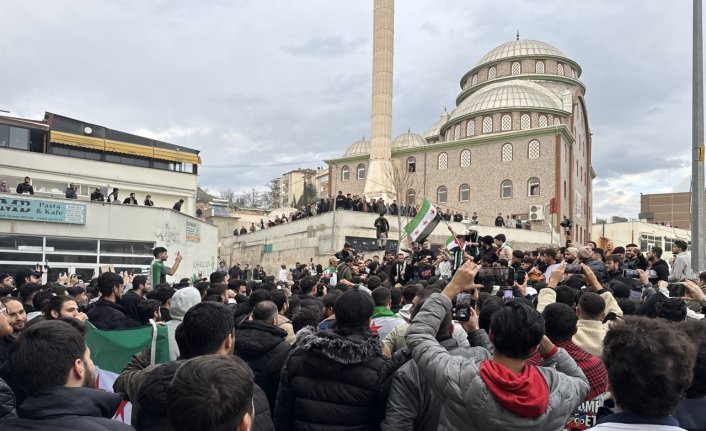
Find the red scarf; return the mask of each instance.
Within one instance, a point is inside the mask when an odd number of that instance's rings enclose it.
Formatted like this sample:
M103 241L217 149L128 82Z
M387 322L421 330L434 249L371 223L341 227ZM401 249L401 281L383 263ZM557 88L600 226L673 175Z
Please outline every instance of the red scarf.
M545 412L549 401L549 392L547 384L540 372L533 366L526 364L522 373L518 375L499 363L487 359L480 365L480 375L490 392L501 406L520 417L535 418Z

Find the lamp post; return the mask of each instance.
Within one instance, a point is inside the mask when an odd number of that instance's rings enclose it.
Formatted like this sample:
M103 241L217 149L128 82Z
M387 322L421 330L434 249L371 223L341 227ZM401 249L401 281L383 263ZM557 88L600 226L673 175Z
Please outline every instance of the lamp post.
M702 9L701 0L693 0L693 73L692 96L692 166L691 207L692 269L696 274L706 269L705 240L706 223L704 219L704 116L703 93L703 49L702 26Z

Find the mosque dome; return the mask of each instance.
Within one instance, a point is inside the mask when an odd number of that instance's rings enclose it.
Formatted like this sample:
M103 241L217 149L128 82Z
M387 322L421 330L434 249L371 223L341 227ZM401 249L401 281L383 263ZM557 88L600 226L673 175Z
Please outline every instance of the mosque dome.
M503 44L495 48L483 56L473 68L476 68L485 64L500 61L498 60L520 57L559 57L569 59L559 49L547 43L535 40L514 40Z
M362 140L352 143L346 150L343 155L343 157L347 157L367 155L370 153L370 142L366 140Z
M426 141L424 137L415 133L408 132L402 134L397 137L392 141L391 148L393 151L395 150L407 148L420 147L426 145Z
M552 110L562 110L561 100L549 91L536 84L518 80L513 80L489 86L463 100L451 114L449 121L471 114L479 112L516 109L541 111Z

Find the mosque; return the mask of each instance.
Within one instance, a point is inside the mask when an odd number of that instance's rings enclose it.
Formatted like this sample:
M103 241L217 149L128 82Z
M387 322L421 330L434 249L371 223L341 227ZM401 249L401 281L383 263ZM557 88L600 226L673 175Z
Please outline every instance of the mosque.
M446 111L422 133L407 132L391 140L389 149L390 159L396 177L394 195L402 205L418 205L425 196L440 209L464 213L477 212L482 225L490 225L499 213L529 222L531 230L544 231L551 229L583 244L590 239L592 212L592 181L596 177L591 162L592 142L584 96L586 88L580 80L582 71L578 63L550 44L534 40L521 40L518 34L516 39L489 50L461 79L455 110ZM327 160L332 194L340 190L345 194L368 195L365 181L370 182L371 142L363 140L351 144L339 158ZM565 218L573 222L569 229L558 225ZM553 224L548 223L552 209L555 215ZM373 104L373 124L376 116Z

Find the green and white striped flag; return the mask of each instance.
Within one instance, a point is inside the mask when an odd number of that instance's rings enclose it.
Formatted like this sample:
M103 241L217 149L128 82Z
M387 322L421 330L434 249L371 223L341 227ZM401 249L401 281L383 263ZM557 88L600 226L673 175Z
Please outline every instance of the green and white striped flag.
M459 248L459 244L458 243L453 235L450 235L446 242L446 250L451 251L457 248Z
M405 231L414 242L423 242L432 232L439 222L439 221L436 217L437 211L427 198L425 197L418 213L404 228Z
M160 325L154 325L122 330L99 330L87 321L88 330L85 339L86 344L90 349L91 357L96 369L96 388L113 392L113 384L134 354L144 351L147 347L151 347L151 363L156 364L169 362L169 345L167 327ZM131 420L131 403L123 401L113 419L129 424Z

